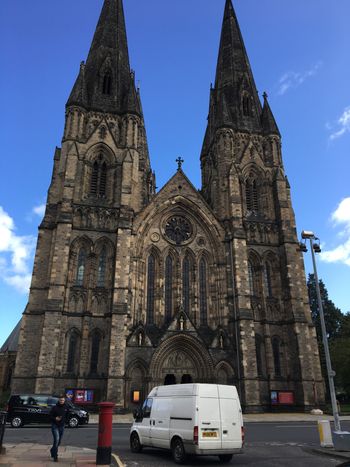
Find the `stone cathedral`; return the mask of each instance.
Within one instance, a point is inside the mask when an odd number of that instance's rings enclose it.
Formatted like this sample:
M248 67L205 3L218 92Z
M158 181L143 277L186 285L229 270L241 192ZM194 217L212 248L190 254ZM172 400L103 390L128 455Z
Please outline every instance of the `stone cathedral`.
M271 391L288 391L294 395L294 407L306 409L323 400L324 391L314 328L311 321L303 262L298 242L289 184L284 171L281 150L281 136L265 94L260 101L234 9L230 0L226 0L215 81L210 91L208 123L200 156L203 187L198 191L186 176L179 157L177 171L158 193L155 189L155 175L151 167L140 95L130 66L122 0L105 0L86 62L81 63L79 73L66 105L65 126L61 148L56 148L45 214L39 230L29 301L23 315L12 392L57 393L71 387L94 389L97 400L114 400L120 410L135 408L135 391L142 399L153 386L189 382L213 382L237 385L245 411L260 411L270 408Z

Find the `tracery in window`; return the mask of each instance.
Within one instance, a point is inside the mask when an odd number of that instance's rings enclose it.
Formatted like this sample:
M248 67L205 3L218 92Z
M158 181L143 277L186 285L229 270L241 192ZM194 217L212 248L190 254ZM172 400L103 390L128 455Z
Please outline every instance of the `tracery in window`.
M204 258L202 258L199 265L199 278L200 300L200 324L202 325L206 325L207 323L207 266L206 262Z

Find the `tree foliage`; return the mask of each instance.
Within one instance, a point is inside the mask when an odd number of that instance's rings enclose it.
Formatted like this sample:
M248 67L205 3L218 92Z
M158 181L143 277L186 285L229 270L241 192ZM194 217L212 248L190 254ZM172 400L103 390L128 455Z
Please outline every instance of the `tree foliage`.
M344 315L328 297L328 292L322 280L319 283L321 296L330 351L331 356L332 366L336 373L335 381L337 392L345 392L350 398L350 312ZM328 383L325 360L319 311L314 274L309 274L307 283L312 317L316 329L323 376L328 388Z

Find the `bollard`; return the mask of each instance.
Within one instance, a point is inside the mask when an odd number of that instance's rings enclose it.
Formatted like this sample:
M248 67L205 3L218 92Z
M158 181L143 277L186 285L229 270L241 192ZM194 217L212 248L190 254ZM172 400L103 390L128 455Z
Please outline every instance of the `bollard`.
M329 448L333 448L333 444L331 428L330 423L328 420L319 420L318 423L318 427L320 439L320 443L321 447Z
M113 411L115 404L108 402L103 402L98 404L99 408L99 423L98 440L98 444L96 458L96 465L111 465L112 441L112 433Z
M3 448L3 439L6 425L7 413L8 412L0 412L0 454L4 454L5 448Z

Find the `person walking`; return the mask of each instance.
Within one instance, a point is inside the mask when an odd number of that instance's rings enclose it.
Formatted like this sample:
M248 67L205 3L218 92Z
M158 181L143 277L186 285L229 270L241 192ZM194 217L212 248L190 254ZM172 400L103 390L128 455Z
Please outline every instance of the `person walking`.
M58 462L58 448L60 445L63 436L66 418L67 407L65 403L65 395L60 395L58 401L56 405L52 407L50 414L51 424L51 429L53 437L53 445L50 451L51 456L54 460L54 462Z

